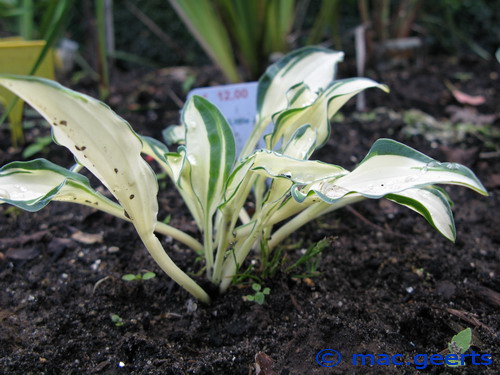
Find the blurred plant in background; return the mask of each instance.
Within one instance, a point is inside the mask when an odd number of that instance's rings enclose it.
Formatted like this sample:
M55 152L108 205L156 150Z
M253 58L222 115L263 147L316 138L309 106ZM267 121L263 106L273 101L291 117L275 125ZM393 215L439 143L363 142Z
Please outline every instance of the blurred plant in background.
M168 0L205 52L222 71L228 80L233 82L253 79L261 74L265 67L276 55L301 46L322 43L326 46L334 46L338 49L353 50L355 45L358 62L364 67L365 63L382 62L386 65L392 60L406 60L417 55L416 51L425 45L436 51L458 53L465 49L485 59L490 59L498 48L500 27L495 15L500 14L500 2L477 1L447 0L436 2L426 2L422 0L354 0L345 1L331 0L316 1L304 0L258 0L252 1L230 0ZM464 27L458 26L461 19L472 20ZM352 41L352 34L356 35L356 45ZM358 74L363 73L363 69L358 69ZM359 38L364 39L360 45ZM343 39L350 42L342 43Z
M428 31L429 43L442 54L444 52L450 54L460 54L472 52L484 59L491 59L500 45L500 1L478 0L441 0L443 1L425 2L424 11L421 18L421 23Z
M416 21L423 2L422 0L401 0L396 2L389 0L358 0L358 7L361 24L366 31L365 35L367 54L372 55L377 52L377 60L384 59L390 56L407 55L409 50L411 50L422 45L421 39L417 37L410 37L414 30Z
M473 51L482 56L493 56L499 45L500 24L497 20L500 9L500 1L476 0L446 0L435 2L427 2L420 0L286 0L157 0L139 1L85 0L77 2L65 0L0 0L0 36L19 35L44 39L55 22L50 13L64 6L70 8L63 18L57 36L69 36L81 46L78 66L94 79L104 80L98 60L103 53L120 68L155 67L183 65L197 66L209 63L208 56L225 68L225 75L233 80L248 80L258 77L273 58L273 53L282 53L306 45L318 44L345 50L348 55L354 51L353 35L357 25L367 26L367 36L374 44L410 37L419 37L433 51L453 53ZM467 18L467 24L458 22Z
M275 53L283 54L289 50L293 41L301 32L302 23L310 1L280 0L258 0L252 1L230 0L169 0L172 6L182 19L192 34L208 55L221 69L228 80L232 82L254 79L262 73ZM336 0L323 0L305 44L316 44L321 40L325 28L337 22L340 2ZM334 38L339 41L338 29L333 27Z
M15 35L8 44L1 43L6 48L10 48L9 55L5 54L4 57L13 61L1 61L2 72L35 75L55 44L68 22L67 16L73 2L72 0L47 0L43 1L25 0L0 0L0 36L6 36ZM5 98L5 110L0 119L0 126L10 114L11 139L14 146L22 145L24 141L24 134L22 124L22 103L18 103L18 99L13 97L2 94ZM30 41L36 39L43 40L45 44L28 44L22 45L23 40ZM11 49L17 46L21 47L19 59L13 59L12 53L17 53ZM32 46L37 55L31 63L31 53L27 50ZM52 73L47 71L53 68L44 67L44 75L53 78ZM15 66L21 59L27 59L26 66ZM15 65L9 68L9 64Z

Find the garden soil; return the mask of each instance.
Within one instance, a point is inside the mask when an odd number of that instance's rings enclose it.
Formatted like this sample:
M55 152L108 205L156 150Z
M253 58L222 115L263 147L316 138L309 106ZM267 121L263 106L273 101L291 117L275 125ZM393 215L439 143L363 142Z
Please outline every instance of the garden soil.
M307 224L283 244L284 262L274 276L260 282L271 291L261 306L244 298L253 293L249 278L220 297L213 292L213 303L207 306L197 302L159 270L128 223L86 207L53 203L37 213L22 212L5 205L0 206L0 374L257 374L265 375L310 374L500 374L500 183L500 77L499 65L471 59L458 61L431 59L421 66L415 64L371 75L392 88L391 94L367 91L367 112L356 113L353 100L334 121L331 141L313 157L353 169L376 139L386 137L406 143L439 160L460 162L472 168L491 193L486 198L464 188L446 187L456 204L454 210L458 235L456 244L444 239L416 213L386 201L366 201ZM196 86L218 83L211 69L174 68L141 74L126 73L116 78L108 102L142 134L160 138L163 127L178 121L178 102L184 99L181 83L188 74L197 74ZM477 354L492 354L492 365L474 365L469 357L465 366L457 368L440 365L421 366L422 354L446 354L451 337L469 326L473 331L472 348ZM159 219L170 218L170 224L199 237L194 223L171 183L161 180ZM312 276L305 267L286 274L285 267L298 259L305 249L326 237L329 241ZM174 261L189 273L198 274L202 266L193 252L166 237L160 239ZM374 356L380 363L352 365L352 354L403 354L405 365L386 365L382 356ZM316 362L316 354L323 349L335 349L343 356L340 365L326 369ZM444 82L448 81L467 95L484 97L484 103L476 107L458 102ZM68 168L72 162L70 154L54 144L41 155ZM2 129L0 159L2 163L22 158L19 151L9 148L8 132ZM31 114L26 135L29 142L49 131ZM128 282L121 279L123 274L154 271L158 275L150 280ZM340 75L349 76L351 71L342 66ZM257 262L253 276L259 276Z

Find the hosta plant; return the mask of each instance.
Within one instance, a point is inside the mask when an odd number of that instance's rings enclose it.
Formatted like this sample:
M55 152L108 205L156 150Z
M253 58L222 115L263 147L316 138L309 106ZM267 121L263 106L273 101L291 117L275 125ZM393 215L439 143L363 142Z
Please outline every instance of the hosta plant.
M251 251L258 253L264 265L278 244L306 223L344 206L366 199L387 199L416 211L449 240L456 239L450 197L438 184L453 184L468 187L483 195L487 194L481 183L467 167L453 163L441 163L394 140L384 139L377 140L360 164L352 171L333 165L309 159L314 151L326 143L330 135L330 119L351 97L368 88L388 89L384 86L366 78L332 80L343 53L310 46L293 52L268 68L259 81L257 103L258 112L253 132L240 155L236 155L234 137L228 122L214 105L202 97L194 96L183 107L180 126L170 133L180 135L180 145L175 152L157 140L137 135L128 123L99 101L43 79L0 75L0 84L11 90L41 113L51 125L54 141L70 150L78 163L70 171L43 159L6 164L0 171L0 200L30 211L39 210L53 200L87 205L132 223L144 245L161 268L180 285L198 299L209 303L209 295L171 260L155 233L172 237L204 256L206 275L224 293ZM157 179L151 167L143 158L144 154L153 158L170 178L182 197L199 228L201 241L173 227L157 221ZM83 167L96 176L116 199L111 200L94 189L84 175L78 173ZM271 122L274 128L265 138L266 147L255 150L256 145ZM246 210L251 196L253 206L251 214Z

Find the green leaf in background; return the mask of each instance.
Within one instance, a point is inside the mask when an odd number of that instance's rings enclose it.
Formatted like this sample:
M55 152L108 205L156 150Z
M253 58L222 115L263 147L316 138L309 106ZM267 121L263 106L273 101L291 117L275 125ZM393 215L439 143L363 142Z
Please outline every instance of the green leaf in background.
M268 54L276 52L286 52L288 48L286 38L290 32L293 24L295 7L295 0L275 0L265 2L266 7L264 15L264 19L265 25L263 39L264 43L264 47Z
M259 75L261 53L262 49L258 47L260 45L262 29L257 26L262 24L260 17L263 13L264 4L261 0L251 1L217 0L220 7L222 18L227 20L228 24L226 30L228 36L234 39L236 48L240 50L243 63L250 71L253 77Z
M42 38L47 42L40 54L29 75L35 74L39 66L51 48L53 48L62 31L64 24L68 22L69 14L73 4L73 0L51 0L48 5L46 11L43 16L42 33Z
M52 144L52 137L50 136L47 136L43 137L38 137L36 138L34 143L31 144L26 147L25 148L22 153L22 157L26 159L40 152L46 148L51 142Z
M20 34L23 38L27 40L31 40L33 36L33 19L34 13L33 0L22 0L22 7L23 11L20 17Z
M240 81L229 38L221 19L217 17L216 9L213 3L208 0L169 0L172 6L182 19L198 42L214 62L220 67L227 79L231 82L236 82Z

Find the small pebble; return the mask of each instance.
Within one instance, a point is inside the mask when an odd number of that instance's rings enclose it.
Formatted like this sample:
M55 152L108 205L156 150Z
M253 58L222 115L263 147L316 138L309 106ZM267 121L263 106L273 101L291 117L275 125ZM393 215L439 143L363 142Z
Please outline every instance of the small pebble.
M195 312L197 309L197 304L193 299L189 299L186 304L186 308L188 312Z
M91 265L91 269L94 271L96 271L99 267L100 263L101 265L101 261L102 260L98 259Z

